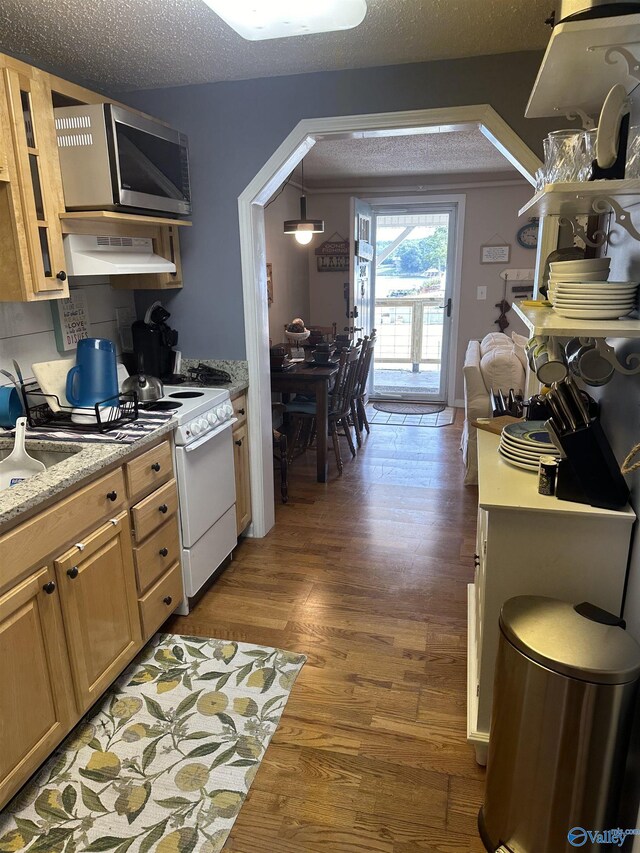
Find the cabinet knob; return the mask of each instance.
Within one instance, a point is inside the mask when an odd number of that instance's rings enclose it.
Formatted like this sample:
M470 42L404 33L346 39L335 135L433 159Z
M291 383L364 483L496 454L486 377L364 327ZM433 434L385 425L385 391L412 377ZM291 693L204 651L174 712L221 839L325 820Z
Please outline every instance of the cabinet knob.
M48 594L52 594L55 590L56 589L56 585L54 581L50 581L43 585L43 588L44 592Z
M77 566L73 566L73 567L66 571L69 578L74 579L78 577L79 571Z
M240 439L234 441L235 445L240 446L238 447L242 446L242 440Z
M238 411L239 414L244 416L245 414L245 410L244 408L240 408Z
M159 555L163 557L167 557L168 553L168 549L165 547L164 547L159 550Z
M63 282L67 279L67 276L65 271L59 271L56 276L56 278Z
M163 601L167 606L171 605L172 601L172 597L170 596L166 596L163 600Z
M159 508L159 511L164 514L166 514L168 510L168 506L166 504L162 504Z
M112 491L108 493L107 494L107 498L112 502L116 501L118 496L116 491Z
M151 469L155 472L159 472L161 469L161 465L158 463L156 462L151 465Z

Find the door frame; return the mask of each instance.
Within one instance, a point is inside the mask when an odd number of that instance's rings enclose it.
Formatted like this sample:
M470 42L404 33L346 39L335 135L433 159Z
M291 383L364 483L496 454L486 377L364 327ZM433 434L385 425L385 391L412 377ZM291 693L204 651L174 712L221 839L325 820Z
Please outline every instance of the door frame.
M383 196L369 197L362 199L372 206L374 214L383 213L384 206L403 205L427 205L455 207L455 224L452 243L448 248L448 258L454 260L451 266L450 293L454 308L460 305L466 201L466 193L448 194L432 194L422 193L409 196ZM452 405L455 398L455 373L459 325L459 311L453 311L445 356L447 373L447 384L446 388L447 404ZM375 324L375 271L373 278L374 298L372 302L371 329ZM369 376L372 382L373 370ZM445 293L445 300L449 297Z
M240 195L238 205L246 351L249 378L248 401L250 416L248 421L252 504L252 522L247 532L249 536L264 537L275 523L275 507L273 490L272 425L269 359L268 311L266 281L266 258L264 206L315 143L323 139L412 135L478 129L534 187L535 171L542 166L541 161L495 110L488 104L468 106L306 119L299 122Z

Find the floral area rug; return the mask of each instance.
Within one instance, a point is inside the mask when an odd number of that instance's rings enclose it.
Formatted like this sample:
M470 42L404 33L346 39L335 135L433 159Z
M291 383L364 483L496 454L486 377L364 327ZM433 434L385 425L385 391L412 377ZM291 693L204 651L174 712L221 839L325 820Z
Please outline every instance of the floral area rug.
M75 853L106 851L117 853L218 853L222 849L280 719L289 694L306 658L300 654L247 644L175 635L157 635L105 696L104 701L77 726L40 771L0 814L0 852Z

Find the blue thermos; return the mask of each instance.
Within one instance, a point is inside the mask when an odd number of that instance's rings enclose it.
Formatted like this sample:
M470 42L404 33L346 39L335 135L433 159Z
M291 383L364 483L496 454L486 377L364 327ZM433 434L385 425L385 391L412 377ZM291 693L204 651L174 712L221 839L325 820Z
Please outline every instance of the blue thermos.
M85 338L78 342L75 366L67 373L66 396L72 406L80 408L94 407L98 403L117 405L119 391L116 360L116 351L113 342L107 339L95 338Z

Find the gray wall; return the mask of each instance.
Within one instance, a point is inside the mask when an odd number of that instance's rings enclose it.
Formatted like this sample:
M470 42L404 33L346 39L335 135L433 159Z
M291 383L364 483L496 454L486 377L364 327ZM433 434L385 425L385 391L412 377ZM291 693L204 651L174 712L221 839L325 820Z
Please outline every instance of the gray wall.
M542 57L537 51L466 59L183 87L123 94L120 98L171 123L190 136L193 199L193 227L182 233L185 290L162 299L172 313L171 323L181 332L180 346L187 357L245 358L237 198L300 119L307 118L489 103L537 153L541 154L541 141L550 126L566 126L566 120L524 120L524 108ZM151 293L139 296L139 308L158 295Z

